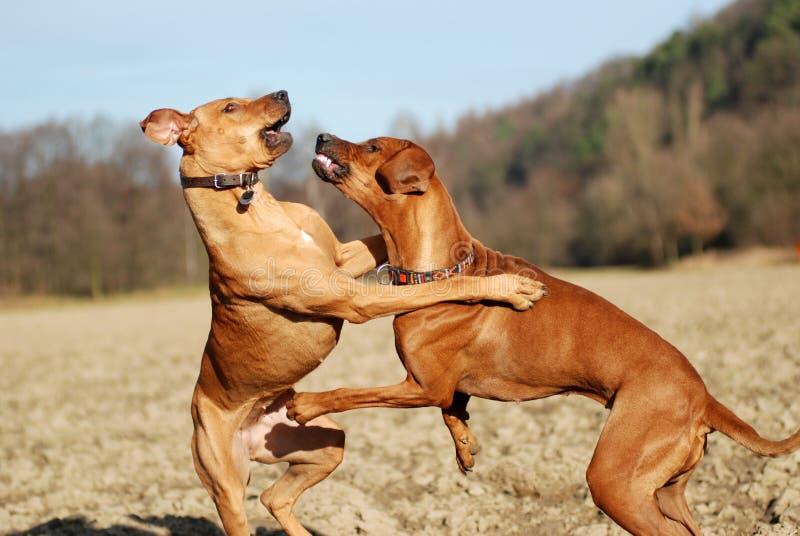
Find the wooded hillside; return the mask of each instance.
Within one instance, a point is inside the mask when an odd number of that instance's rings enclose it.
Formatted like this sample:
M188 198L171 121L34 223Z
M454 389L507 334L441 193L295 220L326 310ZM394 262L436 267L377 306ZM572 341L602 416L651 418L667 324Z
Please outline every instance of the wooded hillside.
M454 129L414 138L431 152L472 234L494 248L526 257L541 265L665 264L683 254L709 247L732 248L755 244L790 245L800 240L800 0L740 0L710 19L696 22L689 30L676 32L644 57L614 58L582 78L499 110L464 116ZM0 135L0 294L49 293L94 295L166 285L203 283L206 278L206 259L178 187L175 154L145 141L134 121L122 126L100 119L87 122L53 122ZM291 128L296 146L264 177L277 198L302 201L317 207L342 239L373 233L372 223L361 210L314 176L310 167L316 130ZM408 125L391 134L414 132Z
M582 79L501 110L464 117L453 132L443 132L425 140L470 229L487 243L545 264L667 263L681 254L708 246L735 247L753 244L791 244L800 239L800 0L745 0L733 4L711 19L698 22L690 31L678 31L644 57L613 59Z

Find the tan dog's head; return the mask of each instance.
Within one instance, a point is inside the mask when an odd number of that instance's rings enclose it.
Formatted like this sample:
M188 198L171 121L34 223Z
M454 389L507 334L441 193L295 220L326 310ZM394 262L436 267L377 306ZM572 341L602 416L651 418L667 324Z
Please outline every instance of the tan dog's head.
M188 114L172 109L159 109L152 112L140 124L145 136L154 142L169 146L177 143L183 148L185 156L190 156L197 167L209 174L222 173L237 173L267 168L291 147L292 136L279 130L289 120L291 109L287 91L277 91L255 100L240 98L219 99L200 106Z
M317 139L316 149L317 155L312 163L312 167L320 178L335 185L345 196L353 200L370 212L375 203L388 199L399 200L407 196L421 196L426 192L435 173L435 167L431 158L425 150L410 141L386 137L372 139L362 143L356 144L340 139L330 134L320 134Z

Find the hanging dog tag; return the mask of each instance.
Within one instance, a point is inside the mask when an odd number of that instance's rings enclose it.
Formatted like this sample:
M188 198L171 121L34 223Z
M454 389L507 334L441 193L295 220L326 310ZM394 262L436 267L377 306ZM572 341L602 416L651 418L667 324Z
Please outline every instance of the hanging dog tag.
M252 201L254 197L255 191L253 190L249 190L249 189L244 192L240 198L239 203L244 206L245 206L249 205Z

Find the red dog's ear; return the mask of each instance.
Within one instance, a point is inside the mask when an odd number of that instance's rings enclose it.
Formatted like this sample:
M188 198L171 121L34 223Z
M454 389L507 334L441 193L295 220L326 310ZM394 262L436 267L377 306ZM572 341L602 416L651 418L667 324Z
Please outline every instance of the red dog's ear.
M435 171L435 165L428 153L418 146L412 145L400 151L382 165L377 171L377 177L385 182L386 186L391 193L401 193L405 194L417 192L424 193L427 189L430 181Z
M183 132L188 128L192 116L173 109L159 109L152 112L142 121L139 124L146 137L157 143L168 146L174 145L179 139Z

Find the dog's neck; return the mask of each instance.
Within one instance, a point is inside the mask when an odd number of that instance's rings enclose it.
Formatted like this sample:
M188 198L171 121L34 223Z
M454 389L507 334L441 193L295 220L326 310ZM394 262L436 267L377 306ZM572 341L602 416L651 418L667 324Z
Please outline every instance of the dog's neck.
M260 183L256 183L253 188L255 192L255 202L245 211L239 205L239 199L244 190L238 187L222 189L206 188L184 188L183 192L186 202L203 241L210 253L213 247L227 238L232 232L236 232L240 228L245 229L250 218L244 217L244 212L255 218L262 205L266 203L274 203L274 199ZM197 164L190 155L184 155L181 160L180 167L180 174L185 177L197 177L212 176L215 172L210 172ZM223 171L227 173L235 173L228 171ZM252 170L241 170L245 172Z
M402 210L377 210L371 214L378 225L386 243L389 263L393 266L407 270L420 271L429 271L451 266L464 260L470 251L472 238L465 228L445 187L435 175L427 191L420 195L410 195L402 201L404 205Z

